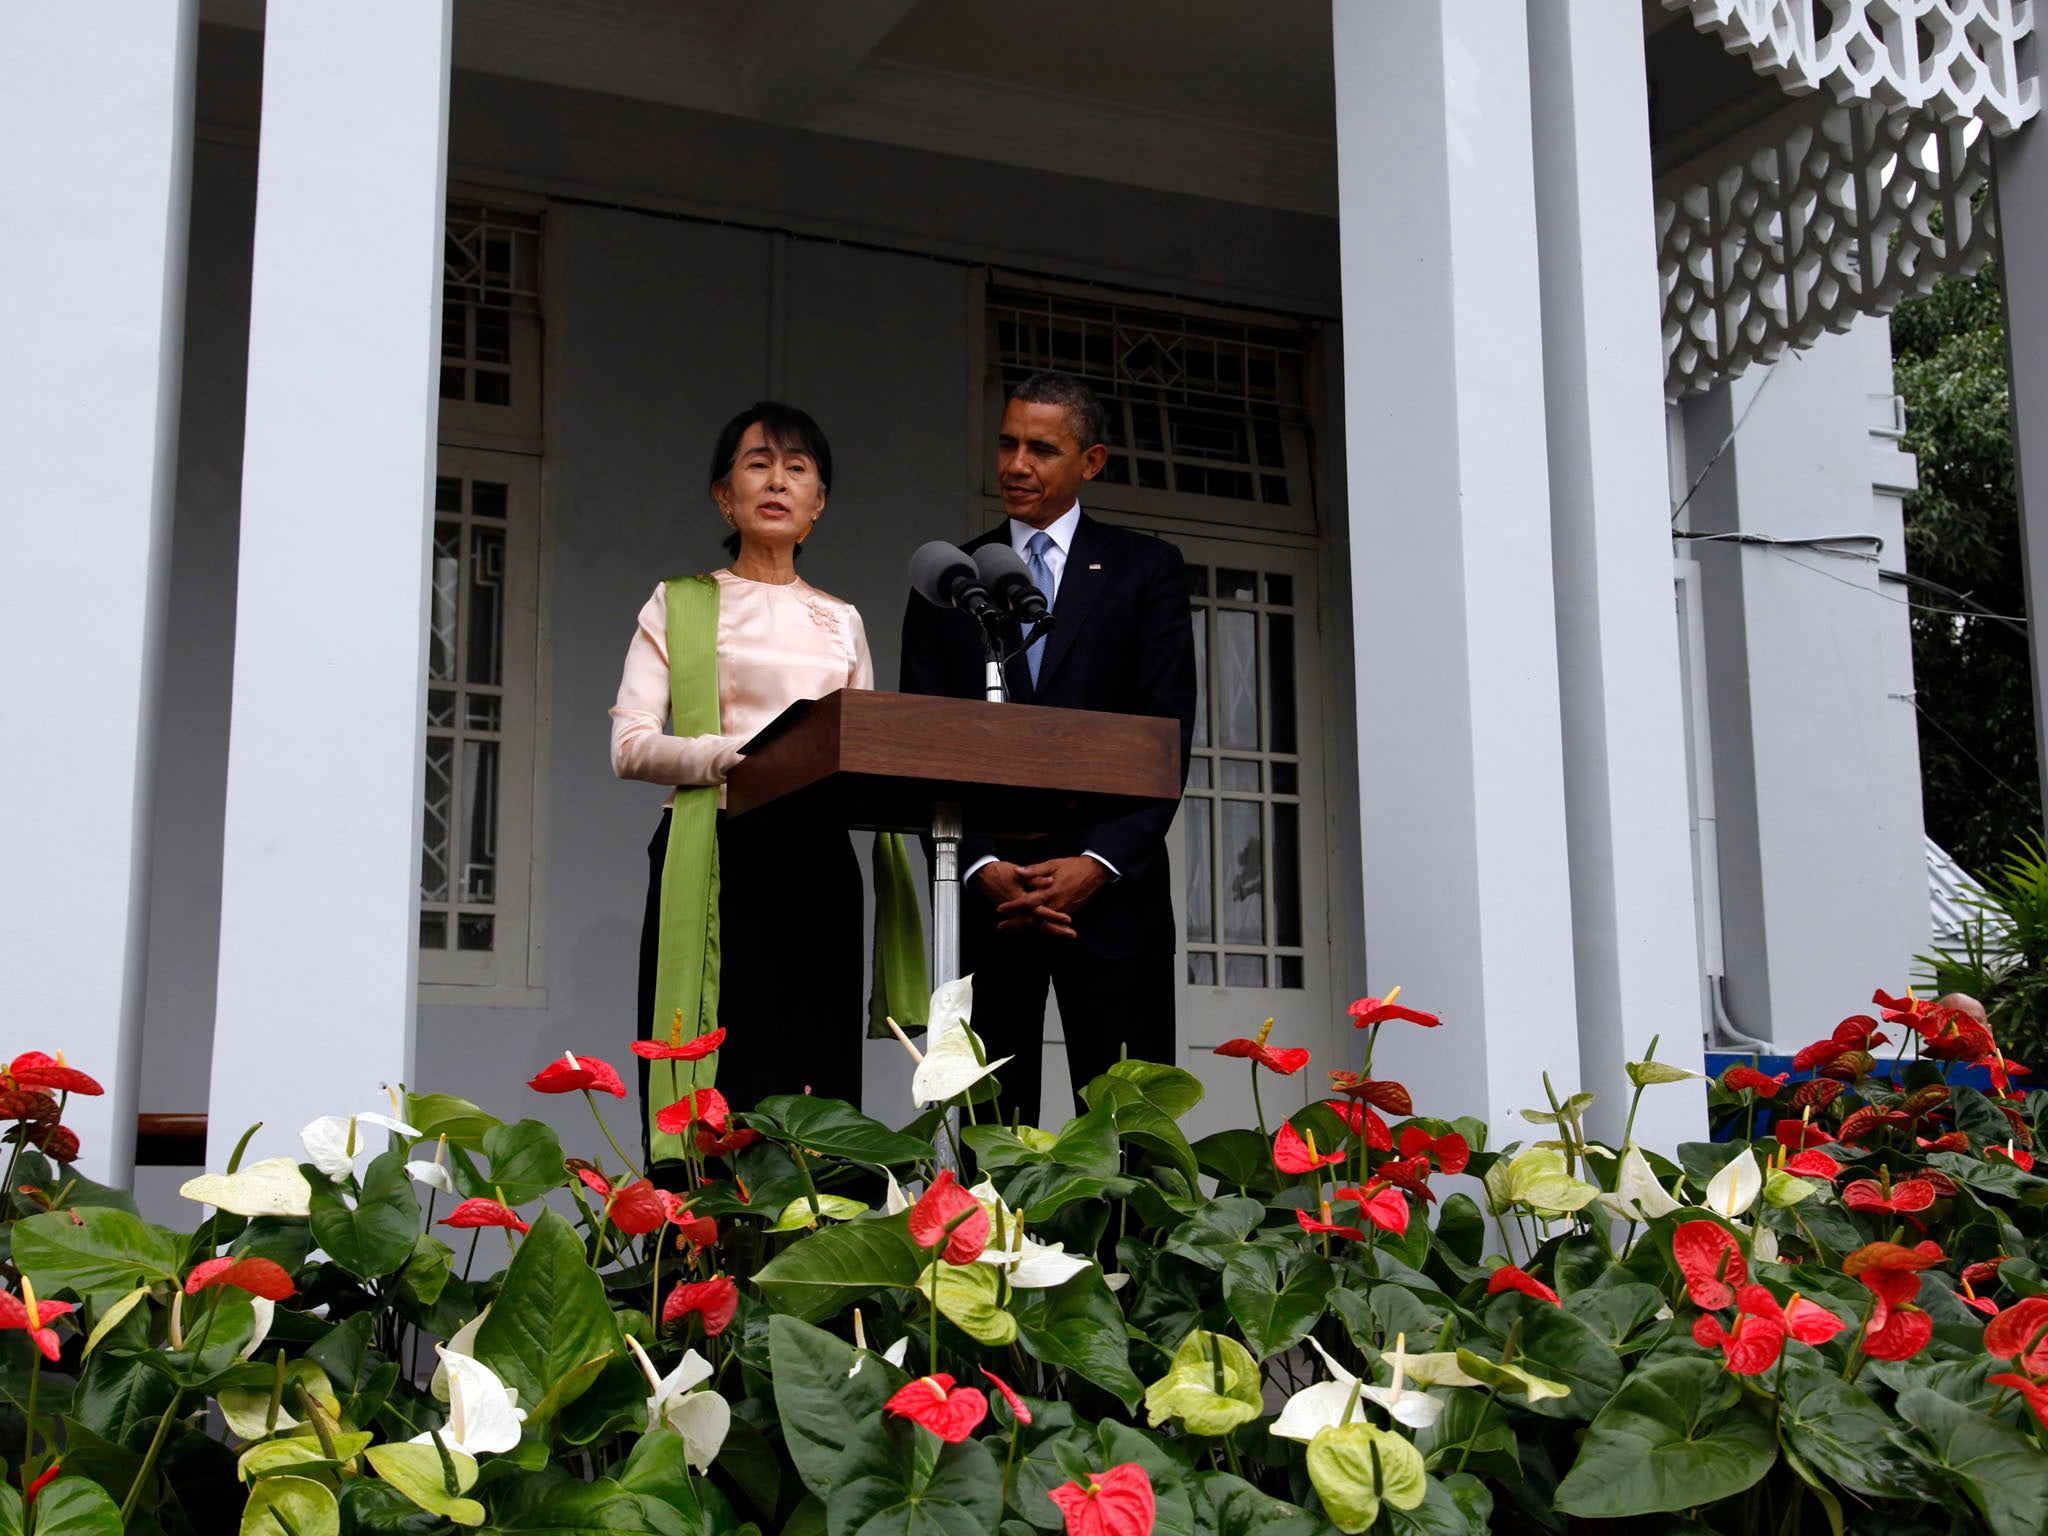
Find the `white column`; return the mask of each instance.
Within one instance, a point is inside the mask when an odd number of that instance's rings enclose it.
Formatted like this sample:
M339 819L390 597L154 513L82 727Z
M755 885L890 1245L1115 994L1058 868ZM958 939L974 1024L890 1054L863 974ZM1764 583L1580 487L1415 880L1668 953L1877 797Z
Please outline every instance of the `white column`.
M1344 325L1346 435L1356 649L1365 935L1372 990L1403 982L1408 1002L1443 1013L1443 1031L1390 1030L1374 1072L1405 1077L1426 1114L1485 1113L1505 1139L1513 1110L1543 1104L1542 1071L1565 1093L1579 1081L1561 750L1531 141L1530 64L1521 8L1448 0L1372 5L1340 0L1333 5Z
M209 1161L217 1167L249 1122L266 1122L250 1156L296 1150L296 1129L319 1114L361 1111L385 1103L381 1085L408 1077L413 1057L427 569L436 422L451 0L275 0L266 17L231 739L225 821L219 986L211 1076Z
M2044 815L2048 815L2048 133L2038 116L2011 135L1994 143L1995 192L2005 316L2012 432L2025 569L2037 745Z
M125 1185L132 1173L148 923L150 821L179 406L197 0L15 0L0 8L0 412L0 506L5 508L0 588L0 969L8 1000L8 1052L59 1049L108 1088L104 1098L72 1100L66 1120L80 1136L87 1175Z
M1589 1122L1610 1140L1620 1138L1631 1088L1622 1068L1658 1039L1657 1058L1699 1071L1703 1054L1680 669L1672 568L1658 287L1641 16L1608 0L1528 0L1552 545L1575 972L1583 1085L1600 1095ZM1705 1135L1705 1088L1696 1084L1656 1088L1653 1115L1638 1118L1638 1140L1664 1148Z

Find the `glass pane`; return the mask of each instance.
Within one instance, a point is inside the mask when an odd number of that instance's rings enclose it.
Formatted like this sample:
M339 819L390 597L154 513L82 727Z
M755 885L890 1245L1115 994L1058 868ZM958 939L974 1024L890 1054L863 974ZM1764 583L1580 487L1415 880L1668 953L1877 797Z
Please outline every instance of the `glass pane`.
M474 399L476 403L497 406L509 406L511 402L510 374L478 367L474 374L475 388Z
M463 742L463 777L462 782L463 830L461 900L473 902L489 902L495 899L495 841L499 743L488 740L472 740Z
M1254 801L1225 801L1222 806L1221 866L1224 876L1223 899L1223 930L1226 943L1265 943L1264 860L1261 803Z
M1136 448L1153 452L1163 452L1165 447L1160 420L1160 412L1156 404L1136 402L1130 408L1133 444Z
M1289 615L1276 613L1267 617L1269 714L1272 751L1290 753L1297 751L1295 684L1295 620Z
M1265 578L1268 603L1278 606L1289 607L1293 604L1291 576L1284 574L1268 573Z
M1274 943L1286 946L1302 945L1302 918L1299 828L1300 806L1294 803L1276 803L1271 806L1273 850L1273 895Z
M1208 758L1197 756L1190 763L1187 785L1189 789L1205 789L1210 787L1210 762Z
M1245 421L1241 418L1215 413L1176 408L1171 414L1170 425L1175 456L1243 463L1251 459Z
M1168 483L1167 467L1164 461L1142 457L1135 460L1138 485L1143 488L1161 490L1166 490Z
M465 951L491 951L494 947L494 921L491 916L482 914L461 914L458 919L458 947Z
M1182 462L1175 465L1175 489L1183 494L1211 496L1243 501L1254 501L1252 475L1244 471Z
M422 911L420 915L420 948L432 950L445 950L447 946L447 917L446 913Z
M510 363L510 316L505 310L485 307L475 311L475 357L482 362Z
M461 511L462 482L459 477L439 476L436 481L434 510L438 513L456 515Z
M1290 504L1290 498L1288 482L1284 476L1267 474L1259 476L1261 497L1266 504L1276 506L1286 506Z
M1261 955L1227 954L1224 961L1224 986L1238 988L1264 988L1266 984L1266 958Z
M1197 564L1191 564L1187 567L1191 593L1195 597L1206 597L1209 591L1208 567Z
M465 398L465 371L462 367L445 365L440 368L439 397L445 399L461 400Z
M447 900L449 888L449 853L453 758L453 742L445 737L428 736L426 747L423 802L421 881L420 893L423 900Z
M1256 573L1250 570L1222 569L1217 572L1216 596L1227 601L1253 602L1257 599Z
M502 683L502 603L506 540L502 530L478 527L471 531L469 581L464 595L467 648L465 671L466 682L493 685Z
M1208 686L1208 629L1205 610L1197 608L1192 611L1192 629L1197 691L1193 746L1206 747L1210 742Z
M505 484L479 481L471 485L471 511L473 516L501 520L506 517L508 490Z
M1207 942L1214 939L1212 837L1211 818L1212 801L1204 797L1193 797L1186 802L1185 837L1187 853L1186 928L1188 941Z
M1285 462L1279 426L1276 422L1262 420L1254 423L1254 435L1258 463L1269 468L1283 467Z
M1298 771L1298 764L1275 761L1271 765L1272 792L1276 794L1299 794Z
M474 731L495 732L501 728L501 700L500 696L471 693L466 699L465 729Z
M1188 956L1188 980L1191 985L1213 986L1216 980L1215 957L1213 953L1203 952L1190 952Z
M1099 478L1106 484L1127 485L1132 481L1130 461L1126 455L1112 453L1107 459Z
M443 357L462 358L466 351L467 308L460 303L444 303L442 322L443 328L442 351Z
M1280 956L1276 961L1278 986L1285 989L1301 989L1305 986L1303 958L1299 956Z
M1236 759L1223 759L1220 764L1221 787L1227 790L1258 792L1260 788L1260 772L1258 762L1254 760Z
M430 689L428 697L428 722L430 726L452 727L454 723L457 693L451 689Z
M458 641L457 636L461 563L460 552L461 530L458 523L436 521L431 572L432 585L429 640L429 676L438 680L452 680L455 676Z
M1226 748L1257 750L1259 746L1259 710L1257 664L1257 614L1239 610L1218 610L1215 615L1217 656L1215 685L1218 693L1218 741Z

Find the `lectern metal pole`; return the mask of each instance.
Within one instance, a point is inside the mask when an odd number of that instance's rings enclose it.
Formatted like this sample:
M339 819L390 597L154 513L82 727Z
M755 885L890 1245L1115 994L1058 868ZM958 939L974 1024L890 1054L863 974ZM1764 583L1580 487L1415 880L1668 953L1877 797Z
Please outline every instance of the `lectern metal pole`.
M961 805L957 802L939 802L934 805L932 825L933 853L933 903L932 982L935 988L958 978L961 973L960 933L961 925L961 872L959 866L959 847L963 831Z
M985 701L998 704L1010 702L1002 661L992 654L985 662Z

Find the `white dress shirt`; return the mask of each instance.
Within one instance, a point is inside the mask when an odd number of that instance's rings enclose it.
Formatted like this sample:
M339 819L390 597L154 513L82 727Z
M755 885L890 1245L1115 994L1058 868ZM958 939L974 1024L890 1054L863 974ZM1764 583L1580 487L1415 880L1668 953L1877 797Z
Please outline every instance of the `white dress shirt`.
M1063 580L1065 565L1083 512L1078 502L1043 530L1052 539L1052 547L1044 551L1042 559L1052 579L1044 594L1049 607L1056 605L1058 589ZM1008 523L1008 533L1013 549L1028 565L1031 559L1030 543L1041 530L1013 517ZM971 881L981 868L998 861L992 856L985 856L970 866L963 876L963 884ZM1086 856L1094 859L1107 870L1112 878L1120 878L1120 871L1106 858L1092 850L1085 850Z

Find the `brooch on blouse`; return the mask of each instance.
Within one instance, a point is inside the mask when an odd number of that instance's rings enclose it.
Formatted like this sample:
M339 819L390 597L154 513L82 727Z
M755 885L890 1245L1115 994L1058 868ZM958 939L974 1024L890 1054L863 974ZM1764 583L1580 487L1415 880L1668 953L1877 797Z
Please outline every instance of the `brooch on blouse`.
M839 622L835 615L823 606L813 601L805 600L805 606L814 624L837 638L840 630Z

